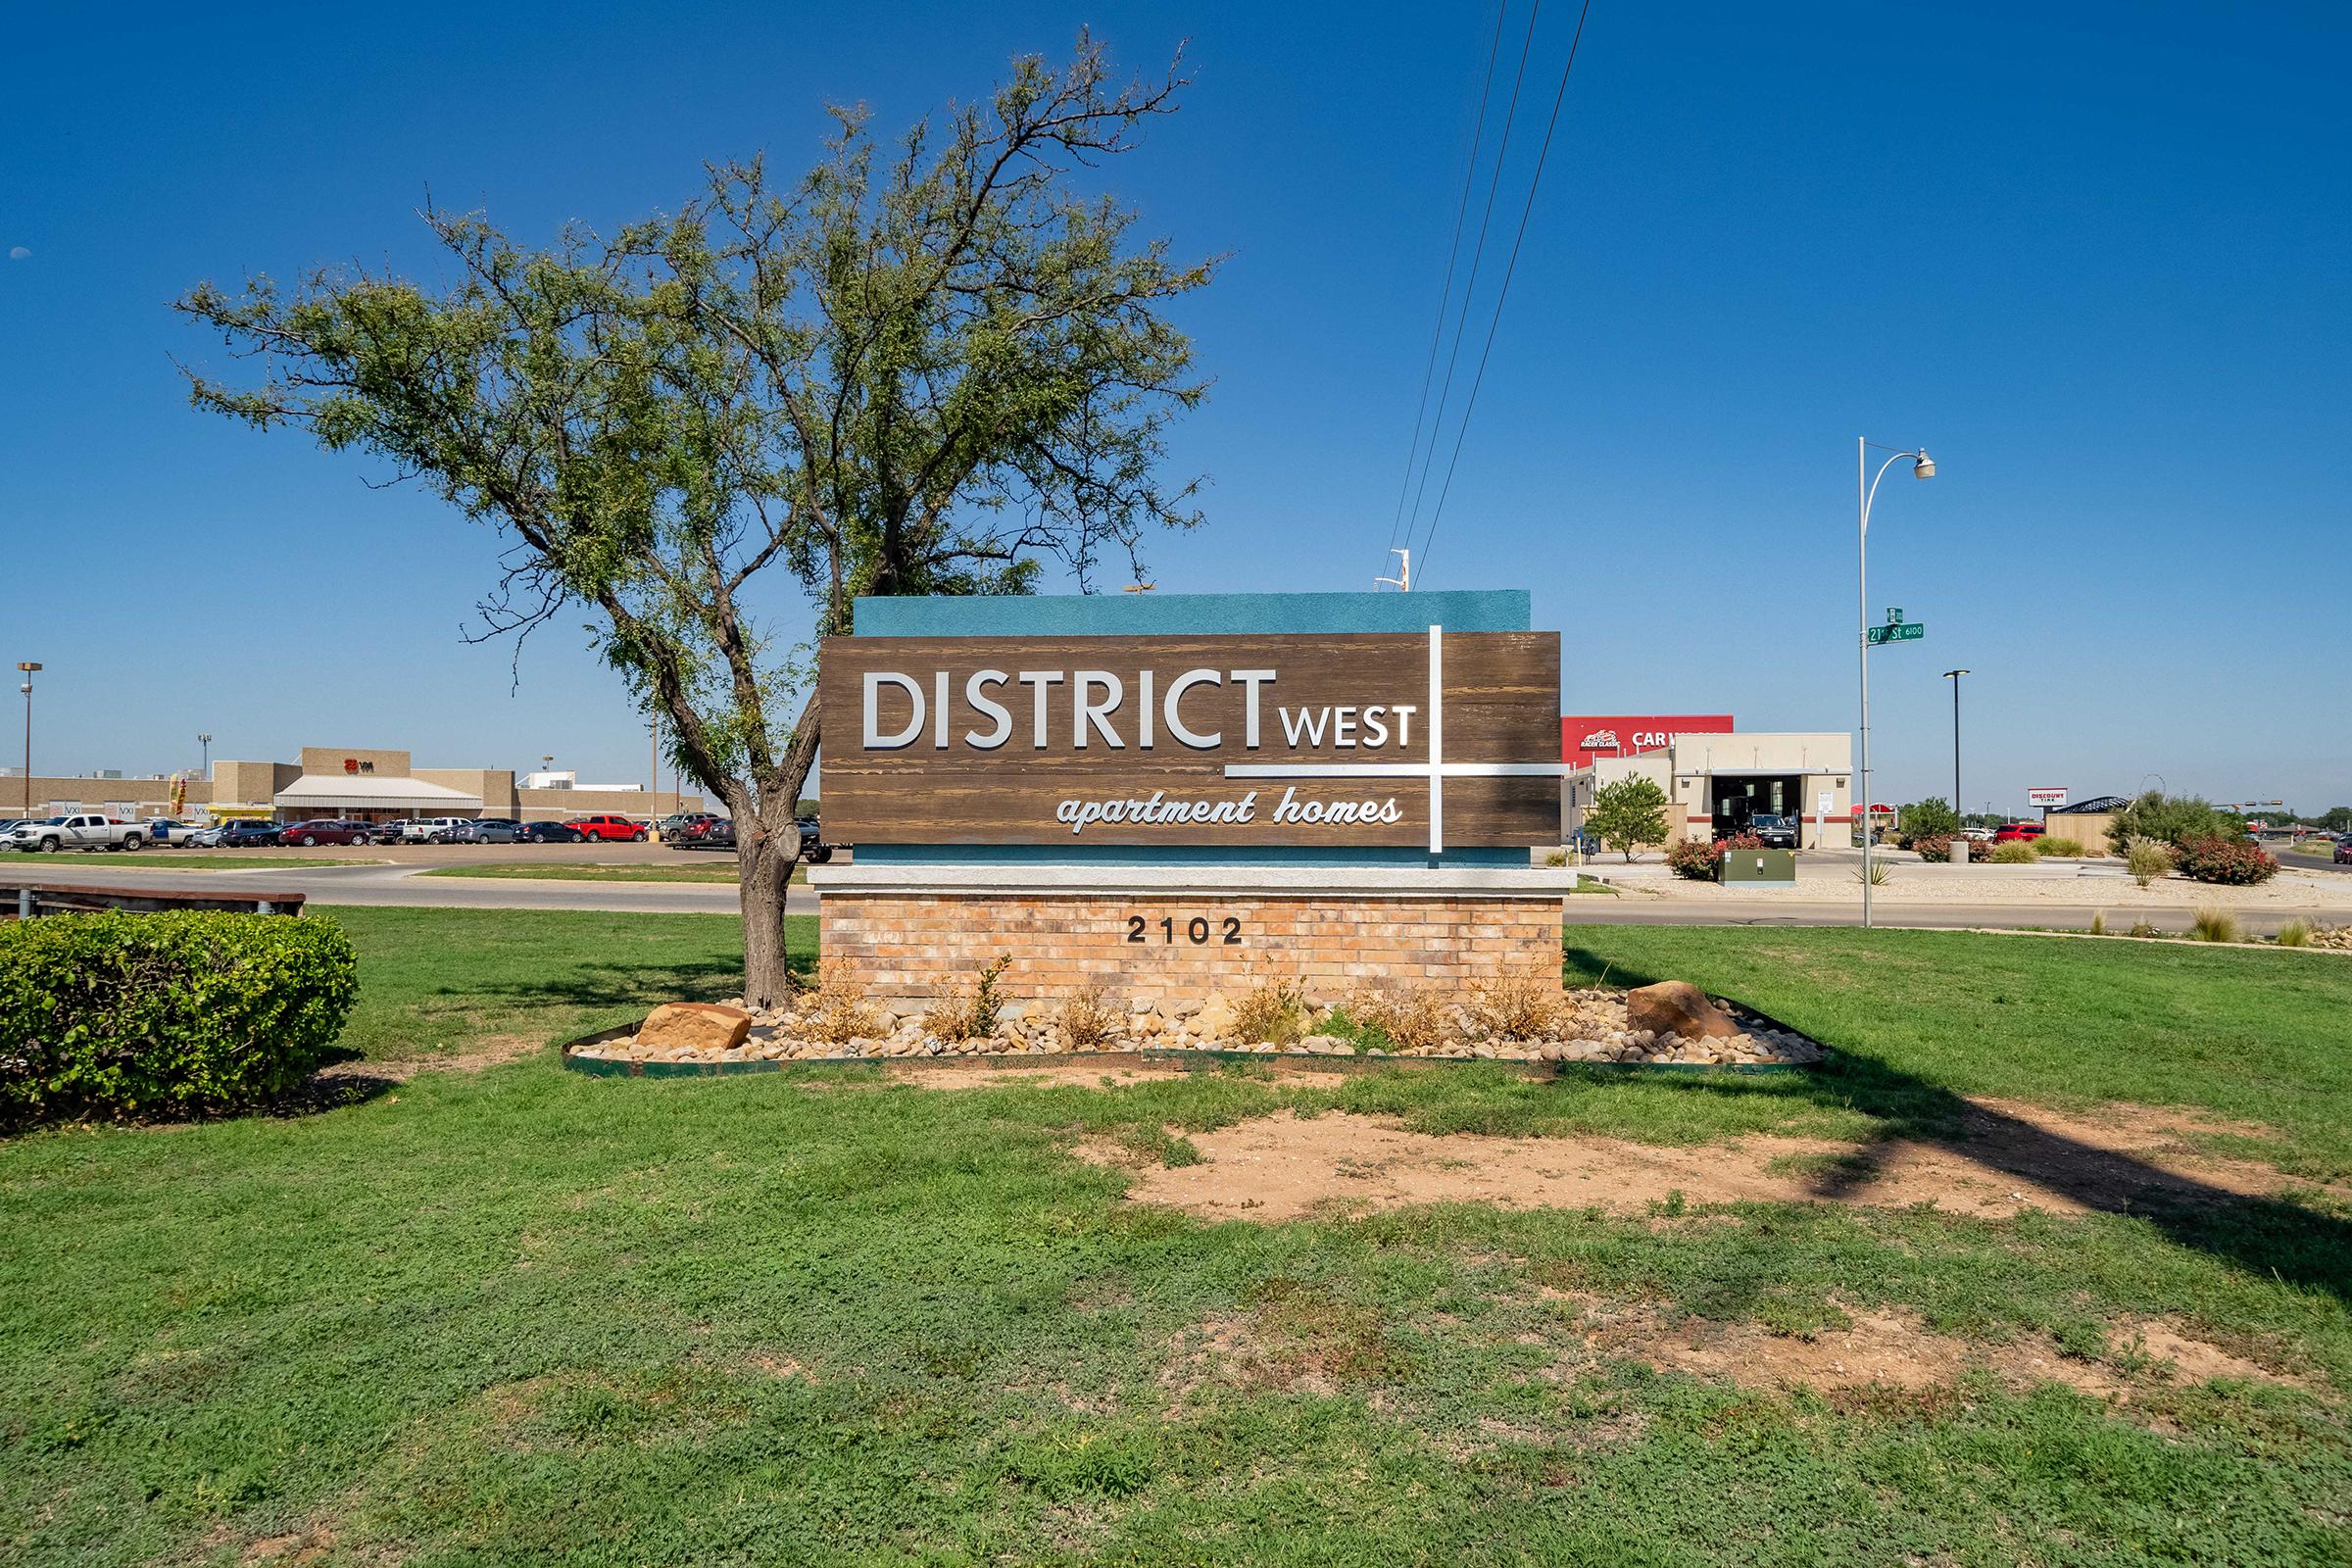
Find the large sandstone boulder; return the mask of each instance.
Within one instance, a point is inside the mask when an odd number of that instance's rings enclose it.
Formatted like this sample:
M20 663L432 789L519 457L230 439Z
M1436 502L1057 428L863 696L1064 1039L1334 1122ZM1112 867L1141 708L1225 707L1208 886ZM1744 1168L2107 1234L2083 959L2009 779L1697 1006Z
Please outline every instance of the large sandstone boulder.
M752 1022L750 1014L740 1007L712 1004L673 1003L657 1006L638 1031L637 1042L642 1047L722 1051L741 1045L747 1040Z
M1666 981L1631 990L1625 995L1628 1027L1690 1039L1727 1038L1742 1033L1740 1024L1708 999L1702 991L1685 981Z

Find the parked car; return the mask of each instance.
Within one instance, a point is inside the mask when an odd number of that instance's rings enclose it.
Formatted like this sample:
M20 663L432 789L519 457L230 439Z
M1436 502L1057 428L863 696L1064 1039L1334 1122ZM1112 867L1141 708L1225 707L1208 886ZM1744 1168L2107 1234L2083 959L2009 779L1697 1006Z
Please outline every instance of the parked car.
M577 818L573 824L583 837L601 842L645 842L650 834L647 824L617 814L600 813Z
M282 829L279 842L308 848L319 845L368 845L374 840L373 824L354 819L312 819L289 824Z
M1793 850L1799 848L1799 834L1797 820L1794 816L1767 813L1752 816L1748 831L1762 840L1765 849Z
M185 848L197 830L196 825L170 818L152 818L143 822L150 844L159 847Z
M1988 843L1994 840L1994 829L1987 827L1970 827L1962 830L1961 836L1973 843Z
M556 821L534 821L522 824L522 837L532 843L572 843L583 842L586 836L570 823Z
M273 847L282 843L282 831L276 824L261 821L240 819L229 822L220 829L215 842L220 847L236 848Z
M661 838L665 842L676 840L691 841L701 829L717 819L715 813L705 811L672 813L660 819L657 825Z
M2332 863L2341 864L2352 864L2352 835L2345 835L2335 841L2332 857Z
M734 850L737 846L735 823L731 817L716 817L697 827L690 842L693 848Z
M823 864L829 861L835 846L822 842L818 818L810 816L796 819L802 837L801 858L811 863Z
M513 844L521 842L522 834L519 823L510 819L482 818L461 822L449 830L439 841L455 844Z
M142 827L98 813L76 813L22 822L11 831L7 843L17 850L55 853L68 848L83 851L138 851L147 840Z
M472 819L449 816L411 819L402 823L400 843L430 843L447 842L445 835L459 825Z
M2004 825L1993 833L1994 843L2031 842L2045 837L2045 829L2041 824L2033 822L2014 822Z
M207 849L220 847L228 824L222 822L211 824L193 831L181 845L185 848Z

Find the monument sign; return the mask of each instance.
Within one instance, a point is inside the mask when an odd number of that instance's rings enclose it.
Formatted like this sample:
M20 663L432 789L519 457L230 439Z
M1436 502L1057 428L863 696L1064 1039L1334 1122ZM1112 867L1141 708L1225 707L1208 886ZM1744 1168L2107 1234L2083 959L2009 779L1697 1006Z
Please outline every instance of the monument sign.
M852 863L815 867L826 956L850 962L878 994L919 995L1006 954L1005 993L1016 998L1094 980L1141 1002L1286 976L1312 990L1338 990L1385 975L1463 982L1520 962L1558 968L1560 899L1575 873L1531 865L1530 849L1558 842L1559 634L1528 629L1525 593L858 601L859 634L829 641L823 656L821 795L827 839L853 846Z

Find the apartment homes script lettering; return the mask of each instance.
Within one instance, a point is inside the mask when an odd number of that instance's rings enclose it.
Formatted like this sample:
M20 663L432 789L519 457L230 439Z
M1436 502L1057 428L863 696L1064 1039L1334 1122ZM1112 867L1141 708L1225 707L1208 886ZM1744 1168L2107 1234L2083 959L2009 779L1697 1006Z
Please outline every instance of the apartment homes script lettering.
M824 739L821 777L827 833L858 844L993 844L1525 847L1558 842L1559 641L1557 632L1445 633L1102 637L842 637L826 643L820 691Z

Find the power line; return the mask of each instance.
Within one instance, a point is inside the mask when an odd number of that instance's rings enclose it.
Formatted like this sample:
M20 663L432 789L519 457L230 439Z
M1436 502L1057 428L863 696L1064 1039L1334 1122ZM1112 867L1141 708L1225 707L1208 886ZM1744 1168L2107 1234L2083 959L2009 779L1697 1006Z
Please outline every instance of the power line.
M1394 552L1419 451L1437 356L1444 334L1462 231L1481 148L1494 73L1509 0L1501 0L1497 12L1474 127L1474 137L1465 168L1454 229L1416 411L1416 417L1389 541L1390 554ZM1388 554L1381 558L1385 566ZM1432 432L1433 452L1436 437Z
M1483 210L1481 227L1454 330L1454 339L1432 428L1430 452L1422 466L1405 531L1408 544L1418 519L1462 344L1462 333L1474 295L1500 177L1505 162L1517 105L1542 1L1536 0L1531 9L1486 202Z
M1440 523L1483 378L1507 297L1565 94L1592 0L1584 0L1531 181L1528 194L1472 386L1465 407L1441 495L1421 546L1424 564Z

